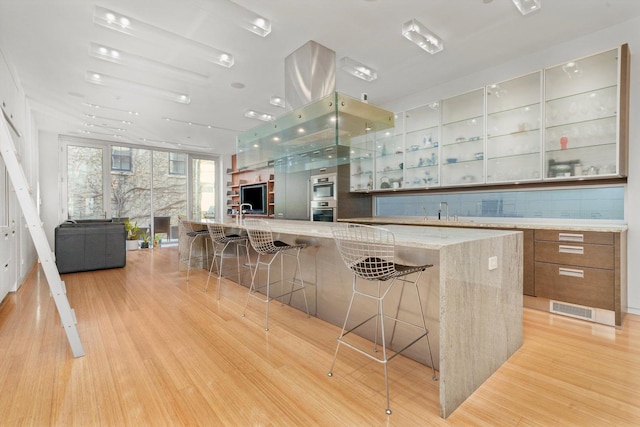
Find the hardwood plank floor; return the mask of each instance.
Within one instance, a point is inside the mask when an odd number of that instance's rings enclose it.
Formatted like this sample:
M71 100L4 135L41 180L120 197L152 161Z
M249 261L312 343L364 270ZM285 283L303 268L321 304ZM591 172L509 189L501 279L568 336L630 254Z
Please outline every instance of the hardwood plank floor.
M216 300L214 284L205 294L206 271L194 270L188 283L184 272L179 272L176 247L128 252L127 268L64 275L68 297L78 319L78 328L86 356L74 360L42 271L35 269L18 292L9 295L0 306L0 425L112 426L175 425L304 426L325 425L370 426L482 425L487 426L563 426L640 425L640 316L628 315L621 330L527 309L524 313L524 346L445 421L438 416L438 383L430 380L431 369L400 356L389 364L392 415L386 416L382 366L350 351L342 350L331 379L327 375L340 329L280 304L271 304L270 332L263 331L264 306L252 300L245 318L241 316L247 289L229 281L223 281L221 301Z

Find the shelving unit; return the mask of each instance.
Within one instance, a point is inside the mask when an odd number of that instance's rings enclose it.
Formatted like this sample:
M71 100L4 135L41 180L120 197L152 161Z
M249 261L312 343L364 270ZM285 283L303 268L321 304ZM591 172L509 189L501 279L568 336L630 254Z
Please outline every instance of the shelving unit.
M405 188L416 188L435 187L439 185L439 156L438 150L440 138L440 104L436 102L410 110L405 113L405 150L406 154L405 169Z
M250 216L263 217L274 217L274 208L275 190L274 171L273 164L268 163L263 166L249 169L249 168L238 170L236 168L236 155L232 155L232 167L226 171L230 180L227 181L227 215L234 219L240 207L240 199L241 187L245 185L266 184L267 190L267 213L263 215L261 214L246 214Z
M352 140L351 159L351 191L393 191L439 187L459 187L564 181L572 182L626 177L628 168L629 86L630 53L627 44L617 48L494 84L397 114L394 135Z
M569 177L598 176L614 176L623 174L618 161L618 114L620 107L618 94L619 84L619 55L626 56L628 49L624 46L620 49L615 49L545 70L545 126L545 177L552 179L565 179Z
M471 92L447 99L442 101L442 135L441 156L442 160L441 175L442 186L484 184L484 180L484 120L484 88Z
M541 113L541 72L537 72L525 76L487 86L487 183L494 183L532 181L540 179L541 157L541 135L540 131Z

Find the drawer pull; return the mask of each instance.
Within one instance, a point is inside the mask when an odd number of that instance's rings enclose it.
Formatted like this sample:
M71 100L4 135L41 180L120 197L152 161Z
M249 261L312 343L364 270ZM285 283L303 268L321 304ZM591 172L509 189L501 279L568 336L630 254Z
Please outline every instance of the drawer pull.
M558 240L562 241L579 242L584 242L584 235L582 234L562 233L559 233L559 235Z
M580 246L559 245L559 252L562 253L570 254L583 255L584 253L584 247Z
M584 272L583 270L564 268L559 268L559 275L562 276L566 276L580 278L584 278Z

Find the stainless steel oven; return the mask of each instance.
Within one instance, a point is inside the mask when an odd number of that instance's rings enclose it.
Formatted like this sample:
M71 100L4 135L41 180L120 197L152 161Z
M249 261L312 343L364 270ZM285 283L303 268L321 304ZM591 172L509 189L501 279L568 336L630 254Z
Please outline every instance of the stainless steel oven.
M336 201L334 200L332 201L311 201L311 213L310 217L311 221L324 222L336 222Z
M311 201L334 201L337 199L336 174L326 174L322 175L311 176Z

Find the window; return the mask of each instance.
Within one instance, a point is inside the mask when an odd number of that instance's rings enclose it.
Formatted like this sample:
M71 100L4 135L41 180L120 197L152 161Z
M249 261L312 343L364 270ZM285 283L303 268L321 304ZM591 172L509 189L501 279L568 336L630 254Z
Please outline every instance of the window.
M111 153L112 162L111 167L111 171L122 172L132 172L132 149L128 147L122 147L112 146Z
M169 175L180 175L185 176L187 173L186 169L187 161L187 155L184 153L169 152Z

